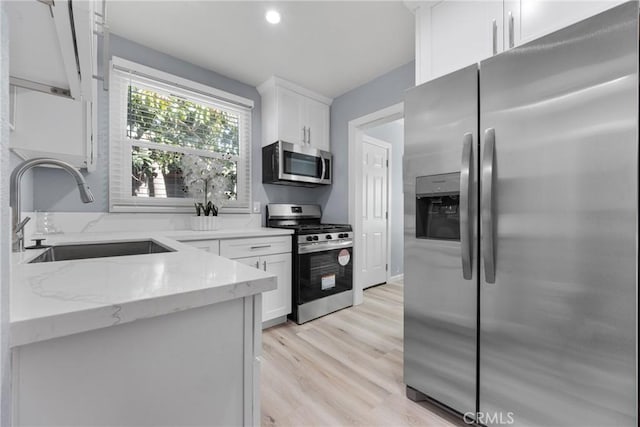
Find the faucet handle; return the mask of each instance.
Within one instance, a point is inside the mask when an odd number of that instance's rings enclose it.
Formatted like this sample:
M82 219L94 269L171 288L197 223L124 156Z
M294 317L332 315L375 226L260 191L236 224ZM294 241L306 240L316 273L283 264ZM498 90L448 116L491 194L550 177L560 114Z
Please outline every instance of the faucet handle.
M35 241L35 245L25 247L24 249L39 249L48 248L52 246L41 243L47 239L44 238L36 238L30 240Z
M22 231L23 229L26 225L31 219L31 217L27 216L22 220L22 221L17 224L14 231L17 233L18 232Z

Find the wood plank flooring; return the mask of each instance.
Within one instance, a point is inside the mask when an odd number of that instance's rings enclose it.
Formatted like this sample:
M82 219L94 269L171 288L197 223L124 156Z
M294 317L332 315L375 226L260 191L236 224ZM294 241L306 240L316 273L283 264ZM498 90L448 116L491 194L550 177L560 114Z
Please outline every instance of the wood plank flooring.
M261 420L263 426L412 426L439 427L465 425L446 413L424 402L416 403L406 398L403 378L403 285L390 283L365 290L363 304L343 310L302 325L291 322L265 330L263 334L263 360L261 370Z

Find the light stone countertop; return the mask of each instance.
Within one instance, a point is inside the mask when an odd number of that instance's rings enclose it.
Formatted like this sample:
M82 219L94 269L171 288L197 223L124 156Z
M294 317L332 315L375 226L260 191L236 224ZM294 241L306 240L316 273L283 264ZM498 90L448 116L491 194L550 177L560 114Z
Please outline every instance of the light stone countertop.
M47 244L105 242L151 239L176 251L173 252L27 264L31 260L44 250L28 250L22 253L14 253L12 259L10 314L12 347L180 311L265 292L276 288L276 277L272 274L192 247L177 241L284 235L291 235L291 230L261 228L261 229L223 230L210 232L187 231L106 233L76 233L47 236Z

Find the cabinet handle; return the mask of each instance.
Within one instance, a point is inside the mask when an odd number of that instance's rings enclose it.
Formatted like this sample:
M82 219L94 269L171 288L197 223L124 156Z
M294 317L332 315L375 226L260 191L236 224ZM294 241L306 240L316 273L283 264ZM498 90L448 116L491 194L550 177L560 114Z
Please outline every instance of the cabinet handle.
M266 244L268 245L261 245L251 246L250 249L254 249L267 248L271 247L271 244Z
M302 140L303 144L306 143L306 126L305 126L302 128L303 132L303 136Z
M263 261L263 267L264 271L267 271L267 265L266 261Z
M509 45L508 43L509 48L513 48L514 46L514 18L512 12L508 12L508 23L509 41Z
M308 144L311 144L311 129L312 128L308 127L308 139L307 137Z
M259 269L259 261L256 261L256 263L255 268L258 269Z
M495 19L492 22L492 41L493 51L493 55L497 55L497 23Z

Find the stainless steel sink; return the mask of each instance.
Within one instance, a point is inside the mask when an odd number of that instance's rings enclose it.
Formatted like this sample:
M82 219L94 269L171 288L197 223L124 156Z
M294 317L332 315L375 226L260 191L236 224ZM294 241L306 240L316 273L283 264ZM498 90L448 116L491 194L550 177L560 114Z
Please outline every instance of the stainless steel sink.
M149 254L169 252L175 251L152 240L139 240L133 241L78 244L66 244L53 246L49 248L37 257L28 263L37 263L96 258Z

